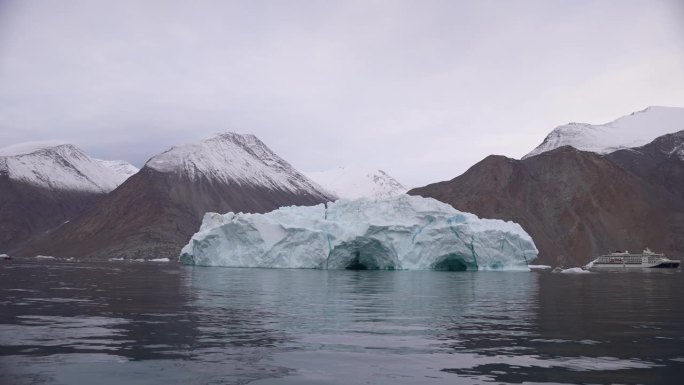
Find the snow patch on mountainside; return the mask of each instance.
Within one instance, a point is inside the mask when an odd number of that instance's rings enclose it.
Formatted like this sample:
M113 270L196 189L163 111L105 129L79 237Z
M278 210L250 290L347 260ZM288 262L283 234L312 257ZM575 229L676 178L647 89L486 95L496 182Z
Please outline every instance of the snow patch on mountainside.
M678 156L681 160L684 160L684 143L673 150L671 155L674 154Z
M340 167L334 169L317 172L305 172L305 175L316 182L324 188L340 198L347 199L370 198L387 198L405 193L408 190L402 184L382 170L359 167Z
M684 130L673 134L670 138L673 142L673 148L670 150L665 149L664 151L666 152L668 157L676 157L680 159L680 160L684 160Z
M622 149L642 146L665 134L676 132L684 129L684 108L676 107L659 107L655 106L620 118L612 122L600 125L593 125L585 123L571 123L555 128L545 139L542 144L523 157L523 159L563 146L568 145L583 151L589 151L601 154L606 154Z
M131 176L137 173L139 169L131 164L123 160L110 160L94 159L101 164L111 169L119 174L126 179Z
M102 193L106 193L112 190L125 181L129 175L118 171L89 156L75 146L56 141L47 141L43 142L32 142L16 144L0 149L0 173L8 176L10 180L15 180L50 189L68 191L80 191Z
M273 190L289 191L295 193L305 192L317 196L328 198L329 194L323 191L317 184L310 180L273 152L254 135L232 133L228 132L214 135L197 143L192 143L174 147L167 151L150 159L144 166L158 171L167 173L171 172L184 174L193 179L205 178L222 182L264 187Z

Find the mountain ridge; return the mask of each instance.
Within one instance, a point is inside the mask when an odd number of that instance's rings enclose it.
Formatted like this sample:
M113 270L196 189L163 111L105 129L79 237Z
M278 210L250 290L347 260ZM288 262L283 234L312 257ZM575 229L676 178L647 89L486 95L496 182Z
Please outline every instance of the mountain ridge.
M498 156L488 156L454 179L410 190L409 194L435 198L456 208L483 217L511 220L520 224L533 238L540 251L537 263L578 266L587 263L591 257L616 249L639 249L648 246L678 257L684 255L684 201L665 186L648 181L605 156L567 146L563 146L535 156L519 160Z
M72 144L64 143L51 146L42 146L26 152L10 150L15 146L6 147L0 150L0 160L0 172L7 175L10 179L23 181L27 183L51 189L95 192L104 193L111 191L128 178L130 174L117 170L111 166L115 162L120 165L126 164L128 168L133 166L122 161L105 161L93 158Z
M177 258L181 248L197 230L206 212L265 212L286 205L309 205L327 202L331 198L254 136L227 133L197 142L174 147L150 159L143 168L92 208L75 220L62 226L53 233L16 252L22 255L40 254L84 258ZM254 170L253 179L242 172L250 169Z
M570 123L554 128L545 138L541 144L524 156L522 159L531 157L564 145L569 145L581 150L605 154L622 149L637 147L645 145L662 135L684 130L684 108L678 107L651 106L604 124Z
M90 207L128 178L126 174L112 169L100 160L91 157L74 145L58 141L20 143L0 149L0 247L0 251L10 250L29 241L30 239L73 219Z

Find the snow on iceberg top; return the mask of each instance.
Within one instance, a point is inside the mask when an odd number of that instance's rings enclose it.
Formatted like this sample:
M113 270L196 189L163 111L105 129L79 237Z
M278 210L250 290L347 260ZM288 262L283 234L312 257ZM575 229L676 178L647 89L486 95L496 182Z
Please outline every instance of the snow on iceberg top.
M329 170L317 172L305 172L305 175L338 197L345 199L355 199L364 197L375 198L385 198L405 193L408 190L402 184L382 170L356 166L354 167L341 167Z
M295 192L307 192L317 195L325 196L317 185L295 169L288 163L273 152L254 135L246 135L228 132L214 135L197 143L192 143L174 147L150 159L145 166L161 172L177 172L186 174L193 179L203 177L228 182L235 182L242 184L263 186L274 190L278 189Z
M524 159L566 145L585 151L589 151L601 154L606 154L622 149L642 146L665 134L676 132L684 129L684 108L678 107L662 107L654 106L631 114L605 124L597 125L582 123L571 123L555 128L540 145L522 158Z
M183 249L180 258L182 262L197 265L243 267L309 268L335 269L355 267L385 269L445 269L449 270L506 269L527 269L527 265L538 253L530 236L516 223L490 219L481 219L472 214L461 212L446 204L433 199L416 196L400 195L383 199L339 200L325 205L284 207L265 214L206 213L200 230Z
M6 147L0 151L0 172L8 175L10 179L24 182L34 185L56 190L106 193L116 188L128 178L129 174L121 172L89 156L78 148L70 144L61 144L55 140L46 142L38 142L22 143Z

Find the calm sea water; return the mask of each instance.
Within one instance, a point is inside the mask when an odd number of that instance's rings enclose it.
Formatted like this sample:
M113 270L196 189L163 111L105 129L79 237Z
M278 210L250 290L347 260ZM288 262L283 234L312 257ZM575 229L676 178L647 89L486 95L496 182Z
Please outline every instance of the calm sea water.
M3 261L0 265L0 384L413 384L556 383L682 384L684 380L684 282L681 272L610 273L573 275L532 272L338 271L196 268L168 264L130 263L76 264Z

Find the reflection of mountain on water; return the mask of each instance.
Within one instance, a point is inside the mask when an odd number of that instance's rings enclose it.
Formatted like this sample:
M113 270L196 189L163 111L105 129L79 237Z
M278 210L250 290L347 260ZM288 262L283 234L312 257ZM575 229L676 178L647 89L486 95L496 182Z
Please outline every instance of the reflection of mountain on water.
M197 384L216 383L293 384L304 383L348 384L369 382L394 384L513 383L662 383L684 370L681 348L684 286L680 273L606 274L575 275L523 272L348 271L193 268L174 265L120 264L76 264L20 262L2 265L0 279L0 383L22 384L39 383L95 383L99 385L134 383Z
M594 377L587 377L572 368L566 370L565 380L576 382L596 382L597 372L604 372L604 378L620 379L622 383L645 383L656 383L658 378L676 378L680 376L670 376L683 369L684 365L674 364L670 359L681 355L681 322L684 303L682 296L673 292L681 293L684 288L680 275L669 272L653 271L647 272L611 274L593 274L583 277L542 274L540 280L539 338L533 341L532 347L544 357L576 357L585 359L594 371ZM656 372L653 366L664 366ZM650 376L642 375L651 372Z
M11 292L13 296L20 296L22 301L16 301L3 312L2 317L18 319L12 323L17 333L2 333L15 336L10 346L3 345L3 355L16 354L31 348L35 355L86 353L109 353L131 360L164 358L168 355L179 356L181 347L194 345L198 333L194 329L195 316L186 313L188 293L183 292L180 277L175 269L161 269L157 266L107 265L103 264L81 265L70 264L48 265L31 264L22 266L7 277L2 284L4 290L20 287L27 291ZM60 335L59 339L48 345L41 341L43 331L53 337Z
M284 370L259 362L268 356L269 351L283 342L278 331L267 328L262 321L267 318L255 308L231 308L229 303L213 304L204 297L211 296L211 291L194 286L193 270L142 264L63 264L45 265L28 263L0 271L0 291L5 296L0 313L0 383L28 383L35 380L50 383L53 378L68 383L79 383L91 373L99 384L127 383L137 377L153 374L172 381L187 379L187 383L215 378L243 381L277 375Z
M480 357L488 351L493 359L472 359L473 364L443 370L455 374L505 383L606 383L617 382L629 384L658 383L664 379L678 378L684 366L671 358L681 356L681 321L684 302L680 296L671 302L673 286L683 288L679 274L655 272L624 274L593 274L589 276L573 276L545 273L539 273L538 294L529 297L534 309L525 333L512 334L507 344L496 333L488 338L486 327L483 332L483 344L470 336L471 347ZM488 350L487 339L493 344Z

